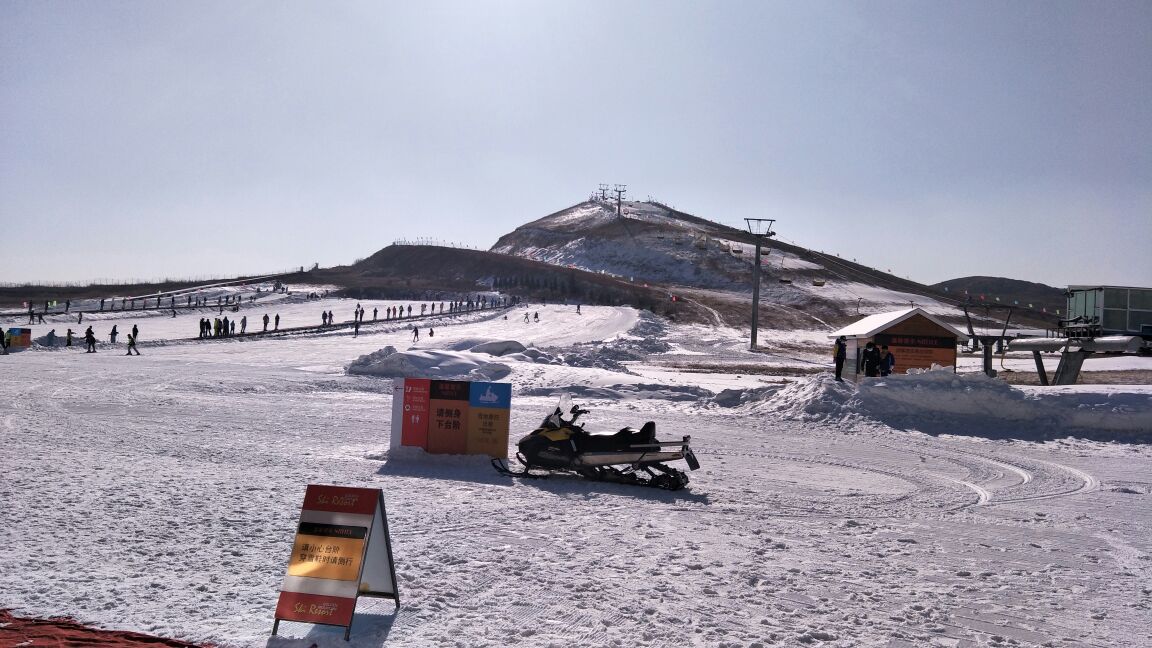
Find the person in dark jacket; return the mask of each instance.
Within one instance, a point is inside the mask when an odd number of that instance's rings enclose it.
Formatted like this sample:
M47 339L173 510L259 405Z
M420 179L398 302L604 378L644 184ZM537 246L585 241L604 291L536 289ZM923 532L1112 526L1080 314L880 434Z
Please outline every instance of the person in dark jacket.
M861 368L866 377L876 377L880 375L880 364L881 360L880 351L876 346L874 342L868 342L861 356Z
M140 354L136 346L136 336L133 334L129 334L127 337L127 351L126 355L132 355L134 352L136 356Z
M86 329L84 336L86 347L86 353L96 353L96 340L95 335L91 326Z
M882 345L880 353L881 357L880 366L880 376L887 376L891 374L895 367L896 361L894 354L890 353L887 345Z
M66 342L65 347L72 347L72 341L73 331L69 328L66 332Z
M835 343L834 350L835 380L839 381L843 381L842 374L844 364L846 357L846 340L845 336L839 336Z
M111 330L110 335L110 343L115 345L118 332L117 325L114 325Z

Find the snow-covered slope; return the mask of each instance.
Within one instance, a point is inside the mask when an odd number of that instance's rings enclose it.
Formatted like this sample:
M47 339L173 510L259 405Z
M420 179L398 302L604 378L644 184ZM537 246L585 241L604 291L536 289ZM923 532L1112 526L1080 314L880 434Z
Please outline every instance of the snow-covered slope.
M871 380L858 390L830 380L826 341L819 331L763 330L773 354L751 353L739 328L673 324L629 308L531 304L525 308L422 319L417 343L407 322L366 322L356 336L350 329L221 341L190 341L198 314L147 318L118 314L92 319L99 337L140 324L141 357L102 341L96 354L38 347L0 358L0 605L21 615L74 617L82 622L235 648L506 646L667 647L1152 646L1147 620L1152 600L1152 452L1147 442L1152 388L1115 385L1034 390L1011 388L968 371ZM684 491L668 492L565 478L515 481L495 473L484 458L390 452L392 384L374 359L402 354L410 370L443 376L489 362L503 364L513 388L512 439L532 428L566 390L591 410L588 427L603 431L654 420L661 438L689 434L702 466ZM348 643L341 628L282 623L277 639L269 635L305 487L312 482L378 488L385 493L402 606L362 599ZM276 299L244 307L240 314L281 313L281 325L318 322L322 309L350 318L356 301ZM399 302L363 302L369 311ZM1146 358L1126 361L1148 370Z

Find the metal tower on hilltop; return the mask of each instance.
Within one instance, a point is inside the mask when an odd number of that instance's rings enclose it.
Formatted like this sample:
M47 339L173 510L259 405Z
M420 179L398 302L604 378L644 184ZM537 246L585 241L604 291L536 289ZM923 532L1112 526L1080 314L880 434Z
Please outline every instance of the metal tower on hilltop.
M627 185L615 184L613 190L616 195L616 201L617 215L622 216L622 199L626 191Z

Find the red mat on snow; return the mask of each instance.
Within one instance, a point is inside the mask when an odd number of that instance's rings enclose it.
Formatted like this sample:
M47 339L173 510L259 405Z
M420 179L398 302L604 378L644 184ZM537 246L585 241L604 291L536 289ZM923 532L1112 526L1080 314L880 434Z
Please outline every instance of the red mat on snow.
M160 638L138 633L122 631L105 631L83 626L67 618L37 619L14 617L6 610L0 610L0 648L17 646L63 648L82 648L98 646L116 648L207 648L176 640Z

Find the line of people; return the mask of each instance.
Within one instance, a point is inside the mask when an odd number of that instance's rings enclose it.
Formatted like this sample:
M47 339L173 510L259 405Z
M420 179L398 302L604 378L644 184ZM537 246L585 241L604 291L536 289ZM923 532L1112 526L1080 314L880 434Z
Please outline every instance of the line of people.
M199 339L210 338L230 337L236 335L236 321L225 316L221 318L201 318L199 324ZM240 320L240 335L245 335L247 326L247 317L243 316Z
M868 341L860 355L860 361L857 372L863 373L865 377L881 377L890 375L896 367L896 357L889 349L887 345L876 346L875 342ZM843 382L842 373L846 357L847 345L845 336L839 336L834 345L833 358L835 370L835 380Z

